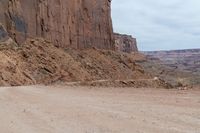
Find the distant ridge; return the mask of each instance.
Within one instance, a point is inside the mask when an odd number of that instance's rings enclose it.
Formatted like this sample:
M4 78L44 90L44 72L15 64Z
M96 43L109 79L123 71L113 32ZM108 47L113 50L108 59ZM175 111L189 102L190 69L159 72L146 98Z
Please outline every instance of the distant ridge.
M146 53L150 53L155 52L153 53L158 52L180 52L180 51L184 52L188 51L193 52L199 52L200 50L200 48L195 48L191 49L184 49L170 50L162 50L148 51L141 51L139 52Z

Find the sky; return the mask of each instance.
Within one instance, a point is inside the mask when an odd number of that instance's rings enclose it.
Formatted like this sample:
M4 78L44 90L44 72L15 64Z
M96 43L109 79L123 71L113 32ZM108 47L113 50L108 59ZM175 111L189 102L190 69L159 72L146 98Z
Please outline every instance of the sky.
M200 0L112 0L112 15L114 30L116 32L125 34L129 34L136 38L138 43L139 50L143 51L164 50L183 49L200 48Z

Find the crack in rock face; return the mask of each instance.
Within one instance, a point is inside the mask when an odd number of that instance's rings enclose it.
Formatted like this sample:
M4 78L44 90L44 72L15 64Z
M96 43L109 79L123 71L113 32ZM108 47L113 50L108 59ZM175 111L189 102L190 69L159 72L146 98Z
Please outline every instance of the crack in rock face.
M4 41L7 37L8 39L8 33L7 32L1 24L0 25L0 42Z

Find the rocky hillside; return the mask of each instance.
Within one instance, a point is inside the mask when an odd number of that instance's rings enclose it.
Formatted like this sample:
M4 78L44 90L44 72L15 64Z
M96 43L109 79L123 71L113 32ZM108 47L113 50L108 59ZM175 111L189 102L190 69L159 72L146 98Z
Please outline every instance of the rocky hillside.
M64 47L70 47L82 49L83 48L94 47L108 49L114 49L113 34L111 18L110 5L110 0L0 0L0 22L4 27L7 31L9 35L13 40L19 44L23 43L27 38L43 37L44 38L51 41L55 46ZM0 40L4 36L4 32L0 27Z
M145 72L141 66L136 64L134 59L132 55L113 51L109 50L98 50L94 48L85 50L80 50L69 48L66 49L58 48L51 43L43 39L29 39L23 44L19 46L11 39L8 41L0 43L0 69L0 86L14 86L21 85L42 84L69 83L84 85L101 85L120 86L149 87L171 87L162 80L154 80L151 75Z

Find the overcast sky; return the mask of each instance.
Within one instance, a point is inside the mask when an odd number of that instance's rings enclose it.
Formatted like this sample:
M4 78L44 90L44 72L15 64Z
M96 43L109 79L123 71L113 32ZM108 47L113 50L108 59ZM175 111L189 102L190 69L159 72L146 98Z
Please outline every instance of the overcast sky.
M137 38L138 44L139 49L144 51L145 50L160 50L179 49L196 48L200 48L200 0L112 0L112 11L113 23L115 32L130 34Z

